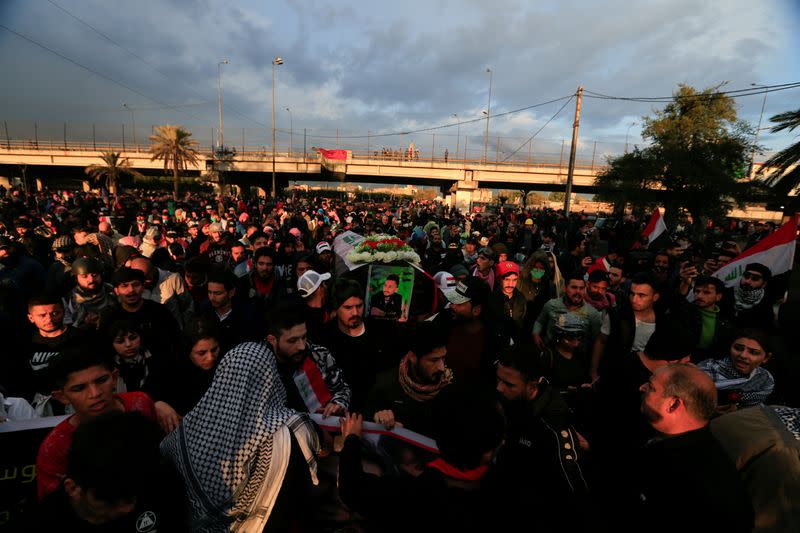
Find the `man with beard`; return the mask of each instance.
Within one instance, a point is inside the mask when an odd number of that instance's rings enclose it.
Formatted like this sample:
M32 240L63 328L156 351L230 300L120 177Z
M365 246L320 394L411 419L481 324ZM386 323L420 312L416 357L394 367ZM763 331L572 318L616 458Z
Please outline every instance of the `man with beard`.
M540 359L518 344L502 352L496 367L497 392L505 413L507 424L504 444L497 453L496 489L499 497L511 510L535 506L536 512L530 513L528 523L533 530L552 531L564 528L564 520L575 515L575 510L585 506L585 498L588 490L580 462L581 454L589 446L570 424L568 408L559 391L551 386L543 376L545 372ZM579 531L583 529L579 523L571 522L567 529Z
M19 388L20 395L29 400L42 416L63 413L63 409L54 402L48 402L53 388L48 371L50 361L64 351L71 349L86 348L90 343L90 339L80 330L64 323L64 308L62 302L56 297L38 296L30 299L28 303L28 320L37 328L30 340L28 364L24 367L20 364L16 364L21 373L15 386Z
M352 392L351 411L361 411L379 368L384 366L384 340L375 334L364 321L364 293L359 283L353 280L341 279L336 282L331 293L331 304L336 317L324 326L323 345L329 347L335 359L347 378Z
M143 271L123 266L114 273L113 280L114 291L118 298L118 306L106 308L101 315L99 328L101 333L105 333L110 325L119 320L129 320L139 327L142 333L143 345L152 352L162 352L167 358L173 354L179 326L166 306L143 297L145 278Z
M734 303L732 312L734 325L738 328L758 328L769 332L774 329L775 318L772 305L767 295L766 290L772 274L768 267L759 263L751 263L746 265L738 286L733 288L732 293L733 298L727 298Z
M485 283L475 277L468 277L454 287L443 289L443 293L449 303L449 314L446 308L442 314L444 323L449 321L450 330L447 343L448 363L456 379L460 382L476 382L487 373L481 372L490 367L487 355L491 350L493 343L489 330L482 317L487 306L490 291Z
M602 322L602 314L589 304L585 302L585 295L586 285L582 273L578 271L565 277L564 297L552 299L545 304L539 316L534 324L533 339L539 350L543 350L546 344L553 340L553 328L560 315L570 313L578 317L583 325L584 341L584 348L588 348L599 335Z
M509 338L515 343L529 340L527 333L523 333L527 304L525 297L517 288L520 270L517 264L511 261L501 261L496 268L496 274L498 281L498 286L491 295L489 301L489 306L491 313L491 322L497 333L507 344ZM528 338L523 340L523 334Z
M646 420L661 436L648 442L639 471L638 515L631 524L649 523L648 529L656 531L675 531L688 526L695 531L751 531L754 524L754 514L751 502L736 467L709 429L709 422L716 410L716 389L710 377L693 365L676 363L658 369L640 389L642 394L641 410ZM689 505L675 505L676 494Z
M370 315L390 319L399 319L402 315L402 297L398 292L399 284L400 280L398 275L394 274L389 274L385 279L382 292L373 295L370 302L371 304Z
M65 300L65 313L64 322L80 329L97 330L100 314L106 309L115 305L116 299L112 286L103 282L102 277L102 266L99 261L93 258L84 257L74 261L72 265L72 271L78 283Z
M264 247L256 250L253 260L253 270L239 281L238 293L240 297L246 298L251 304L256 313L266 313L285 292L282 281L276 274L275 266L276 254L271 248Z
M447 353L446 338L435 324L428 322L423 322L415 325L409 333L410 341L410 348L398 366L379 375L369 397L365 413L376 422L389 429L398 424L410 430L427 435L434 435L433 415L436 401L440 394L453 380L452 372L445 363L445 357Z
M303 306L282 301L270 313L267 340L275 355L279 374L286 390L288 407L301 412L318 412L325 416L342 415L348 410L350 403L350 389L344 378L342 370L338 367L330 351L321 345L309 343L306 336L307 332Z

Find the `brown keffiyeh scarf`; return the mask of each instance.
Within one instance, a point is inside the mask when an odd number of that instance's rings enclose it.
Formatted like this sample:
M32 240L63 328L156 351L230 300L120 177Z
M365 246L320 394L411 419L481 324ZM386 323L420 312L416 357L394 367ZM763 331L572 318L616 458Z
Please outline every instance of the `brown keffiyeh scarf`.
M399 382L406 394L414 400L422 402L432 400L439 392L453 381L453 377L452 370L446 366L443 377L435 384L421 384L414 381L410 374L411 363L408 353L401 361L399 369Z

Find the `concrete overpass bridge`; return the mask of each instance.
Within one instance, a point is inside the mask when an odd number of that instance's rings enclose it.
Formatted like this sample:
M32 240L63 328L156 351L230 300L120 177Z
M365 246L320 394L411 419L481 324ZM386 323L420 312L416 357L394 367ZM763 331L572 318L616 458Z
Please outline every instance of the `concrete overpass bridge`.
M347 159L343 163L344 181L358 183L427 185L438 187L451 204L458 207L468 207L476 190L488 188L530 191L565 191L568 170L566 162L552 163L513 161L509 162L434 158L424 159L410 159L396 155L381 156L378 152L348 151ZM0 176L20 176L24 173L29 181L35 180L39 188L52 184L64 183L64 179L86 181L84 169L91 164L103 164L101 157L105 151L119 152L136 170L149 175L164 173L163 162L151 161L147 146L140 145L135 147L104 143L61 143L8 140L0 145ZM265 194L270 192L273 154L265 148L239 151L223 159L216 159L211 150L200 150L198 164L190 167L184 174L214 180L218 171L224 172L226 183L257 187ZM277 152L274 161L277 185L280 189L292 182L317 181L337 181L324 171L319 154ZM598 190L594 183L597 176L606 166L579 160L574 173L573 192L593 194Z
M567 164L459 160L450 158L412 159L395 156L376 156L374 152L349 152L343 167L346 182L388 184L403 184L437 186L454 205L465 206L471 201L473 192L481 188L564 191L567 177ZM132 148L115 145L97 145L82 143L32 143L28 141L10 141L0 145L0 176L20 176L24 171L29 180L36 179L40 188L61 178L85 181L84 169L91 164L102 164L101 155L109 151L120 152L133 168L148 175L164 173L163 162L150 160L146 147ZM270 190L273 161L272 152L261 150L240 151L222 160L216 159L210 150L201 150L198 164L190 167L185 175L213 177L218 170L225 173L227 182L243 186L257 186L266 193ZM278 187L282 187L293 181L336 181L324 170L319 154L276 153L274 164ZM596 191L594 184L597 175L605 166L581 163L575 168L573 188L575 192L592 193Z

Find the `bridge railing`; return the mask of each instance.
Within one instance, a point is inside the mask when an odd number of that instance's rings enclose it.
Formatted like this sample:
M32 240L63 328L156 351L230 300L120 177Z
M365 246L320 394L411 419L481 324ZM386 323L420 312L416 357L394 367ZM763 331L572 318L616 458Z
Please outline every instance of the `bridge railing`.
M435 154L418 151L410 152L406 150L351 150L353 160L362 163L410 164L414 166L486 166L497 169L508 168L563 168L566 172L567 164L555 154L541 154L526 161L515 160L503 161L497 159L484 161L481 154L466 154L468 158L460 157L452 157L447 153ZM150 153L150 144L135 144L123 142L73 141L62 141L42 140L38 141L9 139L0 143L0 149L9 150L75 152L118 152L128 154L140 154L145 157ZM230 148L228 153L234 160L239 159L271 161L273 154L270 146L243 146ZM288 159L304 163L311 163L319 161L319 154L315 151L304 152L276 150L275 156L283 161ZM595 161L578 160L575 168L592 170L602 170L606 165L597 165ZM203 156L213 159L215 152L214 148L201 148L197 151Z

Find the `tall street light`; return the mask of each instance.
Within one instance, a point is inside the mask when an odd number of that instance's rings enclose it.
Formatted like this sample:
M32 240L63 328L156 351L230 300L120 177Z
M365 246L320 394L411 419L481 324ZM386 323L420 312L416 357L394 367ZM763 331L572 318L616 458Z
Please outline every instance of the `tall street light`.
M290 156L293 151L292 147L293 135L293 116L291 111L289 107L286 107L285 110L289 113L290 119L290 148L289 150Z
M761 110L759 118L758 125L755 131L754 138L753 147L751 153L750 163L749 167L748 176L752 175L754 168L754 160L757 148L757 144L762 122L767 96L770 89L765 89L764 96L762 102ZM766 88L765 86L754 83L749 84L754 87Z
M628 152L628 140L629 132L631 127L637 124L637 123L638 122L634 121L629 124L626 133L625 150L625 154L629 153Z
M224 146L223 127L222 113L222 109L221 76L221 65L230 63L228 59L223 59L217 63L217 74L218 96L218 112L219 118L218 141L218 150L222 150Z
M277 55L272 62L272 150L273 154L272 161L272 189L271 194L274 199L276 196L276 179L275 170L276 148L275 114L275 66L284 64L282 58Z
M129 110L131 114L133 131L133 138L134 146L137 146L137 150L138 152L138 147L136 139L136 134L135 119L134 112L133 108L131 108L124 102L123 101L122 105L125 109Z
M456 155L456 159L458 159L460 144L460 121L458 116L455 112L452 116L456 118L457 122L457 146L455 154Z
M489 75L489 84L488 101L486 115L486 124L485 141L483 162L486 164L487 158L488 145L489 123L491 104L492 78L493 73L491 69L487 67L486 71Z

